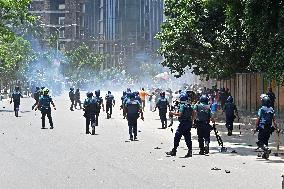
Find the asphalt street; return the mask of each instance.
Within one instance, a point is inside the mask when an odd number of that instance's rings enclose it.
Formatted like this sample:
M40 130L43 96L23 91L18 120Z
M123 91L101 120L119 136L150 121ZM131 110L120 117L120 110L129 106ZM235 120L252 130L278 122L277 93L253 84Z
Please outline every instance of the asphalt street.
M123 119L119 109L120 101L118 101L111 119L106 119L106 113L102 111L95 136L85 134L85 122L82 110L69 111L68 94L58 97L54 98L58 110L52 112L55 128L42 130L41 125L40 112L30 110L34 100L30 98L23 98L20 109L19 118L14 117L13 106L6 101L0 101L0 189L48 189L107 188L140 189L177 188L204 189L212 188L225 189L238 189L242 188L251 189L280 189L282 185L281 175L284 174L284 156L276 157L271 153L269 161L257 157L257 152L254 152L256 138L246 126L242 126L243 130L242 135L238 135L239 130L235 130L233 137L228 137L225 132L220 132L228 150L224 153L219 152L220 149L212 131L209 156L203 156L197 155L199 151L195 129L192 130L193 146L193 158L182 158L188 152L184 140L181 141L176 157L167 157L165 152L172 149L174 133L170 128L163 130L159 121L158 112L150 112L147 106L145 114L145 121L139 120L139 126L138 141L129 141L127 121ZM274 133L271 142L272 152L275 152ZM221 131L226 131L221 123L217 128ZM172 127L174 131L178 124L177 120Z

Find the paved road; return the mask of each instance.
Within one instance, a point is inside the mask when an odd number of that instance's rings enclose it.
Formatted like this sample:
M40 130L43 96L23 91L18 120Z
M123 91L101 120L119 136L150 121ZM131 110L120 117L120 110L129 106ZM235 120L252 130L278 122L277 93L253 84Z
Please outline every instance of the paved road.
M196 138L196 131L193 129L193 138L194 156L188 159L182 158L187 151L184 141L182 141L176 157L166 157L165 152L171 149L173 144L173 134L169 129L165 130L159 129L160 125L157 112L145 112L145 122L139 121L139 128L138 141L132 142L127 141L129 137L127 123L123 120L118 106L115 107L113 118L107 121L105 112L101 115L97 129L98 136L85 135L83 114L78 109L74 112L68 111L69 102L62 97L56 98L57 111L53 111L55 130L41 130L40 114L30 110L33 99L25 98L22 103L20 117L15 119L11 106L6 102L0 102L0 185L0 189L13 188L35 189L44 188L52 189L89 188L121 188L126 189L131 188L190 188L203 189L214 188L223 189L241 188L274 189L281 188L282 175L284 170L284 156L278 157L271 156L269 161L258 158L253 150L255 146L255 137L244 130L244 136L239 137L236 133L230 138L223 136L229 151L225 153L218 152L219 148L213 136L209 156L198 156L198 144ZM229 153L234 149L238 153ZM215 167L222 170L210 170ZM229 169L230 173L224 171ZM154 149L157 147L162 149Z

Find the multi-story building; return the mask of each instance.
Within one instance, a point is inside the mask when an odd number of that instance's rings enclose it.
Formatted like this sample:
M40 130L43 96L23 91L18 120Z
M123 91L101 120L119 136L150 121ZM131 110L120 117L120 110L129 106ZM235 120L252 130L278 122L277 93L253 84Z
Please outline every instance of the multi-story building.
M116 66L121 59L129 63L133 62L137 52L144 52L150 54L157 49L159 45L158 41L154 39L155 34L160 30L160 26L163 21L163 0L33 0L30 11L32 13L40 15L42 18L43 25L48 33L59 33L59 49L72 49L79 43L83 41L87 43L95 52L106 53L110 55L104 67L109 67Z

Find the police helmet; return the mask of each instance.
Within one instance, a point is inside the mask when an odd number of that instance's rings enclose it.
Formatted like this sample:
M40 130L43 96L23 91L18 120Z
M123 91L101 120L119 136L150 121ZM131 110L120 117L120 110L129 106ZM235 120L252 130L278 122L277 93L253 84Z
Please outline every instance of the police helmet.
M75 89L71 87L70 90L73 91Z
M41 89L42 90L46 87L42 86Z
M16 90L18 91L19 90L19 86L16 86L15 89Z
M126 91L123 91L123 96L125 96L127 94Z
M182 93L179 98L181 103L183 103L189 100L188 95L186 93Z
M49 89L48 88L44 88L43 90L43 94L46 95L48 95L49 91Z
M111 91L108 91L108 94L111 94Z
M87 92L87 97L89 98L93 97L93 93L91 92Z
M36 87L36 90L40 90L40 88L38 87Z
M95 93L95 94L98 98L100 95L100 90L96 90Z
M266 107L270 106L270 104L271 102L269 97L267 96L266 96L262 98L262 106L268 106Z
M206 95L202 95L200 98L200 102L203 103L208 104L208 99Z
M160 95L161 97L165 97L165 92L161 92Z
M127 88L127 92L131 92L131 89L129 88Z
M230 96L227 98L227 102L231 102L232 103L233 102L233 98L234 97Z

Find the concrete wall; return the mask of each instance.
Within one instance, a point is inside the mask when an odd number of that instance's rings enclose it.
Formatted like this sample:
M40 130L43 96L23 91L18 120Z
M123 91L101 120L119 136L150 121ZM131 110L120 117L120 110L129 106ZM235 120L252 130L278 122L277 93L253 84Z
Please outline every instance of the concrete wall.
M217 81L217 87L220 88L224 87L230 89L231 93L235 100L236 104L237 105L239 109L248 111L253 112L257 111L260 106L261 106L260 95L267 92L267 88L270 84L272 88L272 89L276 96L275 109L278 113L284 113L284 98L280 98L284 95L284 87L280 86L277 86L275 82L268 83L270 82L264 80L263 75L259 74L235 74L237 75L228 80L225 80Z

